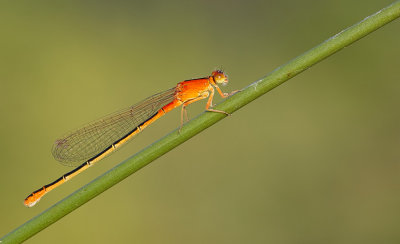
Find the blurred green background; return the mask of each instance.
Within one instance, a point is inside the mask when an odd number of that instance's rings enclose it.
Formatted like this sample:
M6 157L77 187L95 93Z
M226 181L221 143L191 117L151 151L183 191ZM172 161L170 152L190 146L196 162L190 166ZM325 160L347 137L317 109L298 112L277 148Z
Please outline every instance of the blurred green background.
M400 22L395 21L291 80L182 145L30 239L29 243L349 243L400 243L400 111L399 52ZM26 1L2 1L0 8L1 47L0 72L1 91L0 162L0 236L4 235L170 131L179 125L179 110L172 112L147 129L121 150L47 196L32 209L25 208L21 202L27 195L70 170L53 160L50 150L54 140L64 133L111 112L131 105L157 92L170 88L182 80L207 76L214 68L222 67L229 74L230 82L224 91L240 89L345 28L390 4L391 0L263 1L143 1L139 3L123 1L66 1L62 2ZM200 102L188 108L192 118L203 111L205 103Z

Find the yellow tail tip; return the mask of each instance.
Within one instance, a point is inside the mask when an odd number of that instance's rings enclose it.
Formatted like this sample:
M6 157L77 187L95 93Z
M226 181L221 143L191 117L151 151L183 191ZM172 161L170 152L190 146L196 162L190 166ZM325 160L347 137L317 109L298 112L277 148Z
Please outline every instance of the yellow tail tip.
M46 192L45 188L43 188L39 190L35 192L34 192L27 197L24 201L24 205L27 207L32 207L40 201L41 197L43 197L44 194L46 194Z
M27 207L32 207L39 202L41 198L39 198L35 200L33 200L33 196L31 194L29 197L24 200L24 205Z

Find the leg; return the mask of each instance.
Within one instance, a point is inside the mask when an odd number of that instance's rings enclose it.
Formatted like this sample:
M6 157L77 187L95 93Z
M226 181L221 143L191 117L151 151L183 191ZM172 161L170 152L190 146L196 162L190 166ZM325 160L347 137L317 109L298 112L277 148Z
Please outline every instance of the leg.
M231 116L232 114L229 113L221 110L210 109L206 109L206 111L214 112L226 114L225 115Z
M210 107L214 106L212 105L212 101L214 94L214 89L212 89L214 88L210 89L210 93L208 101L206 107L206 111L221 113L228 115L232 115L224 111L212 109ZM220 90L218 87L218 91L220 92ZM221 95L222 97L222 93L220 93Z
M237 90L233 91L230 93L223 93L220 88L216 85L215 86L215 87L222 98L225 98L230 96L236 93L241 91L242 90Z
M191 99L188 100L183 103L181 111L181 124L179 129L179 133L180 133L184 123L184 114L186 118L186 121L188 121L188 119L186 107L187 106L192 103L206 98L208 96L207 92L206 94L202 94L201 96Z
M179 132L180 133L184 123L184 113L186 118L186 123L188 120L187 112L186 107L186 105L184 104L182 105L181 114L181 121L180 125Z

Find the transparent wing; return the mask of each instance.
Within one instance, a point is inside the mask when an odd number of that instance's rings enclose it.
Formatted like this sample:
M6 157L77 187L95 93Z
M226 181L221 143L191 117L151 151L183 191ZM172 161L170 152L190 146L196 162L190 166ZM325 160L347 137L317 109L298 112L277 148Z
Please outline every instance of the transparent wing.
M95 156L132 131L138 126L155 114L164 106L173 101L175 97L175 87L168 90L149 97L142 101L130 107L114 113L92 122L73 132L66 135L60 139L56 140L52 149L52 153L55 159L68 166L75 166Z

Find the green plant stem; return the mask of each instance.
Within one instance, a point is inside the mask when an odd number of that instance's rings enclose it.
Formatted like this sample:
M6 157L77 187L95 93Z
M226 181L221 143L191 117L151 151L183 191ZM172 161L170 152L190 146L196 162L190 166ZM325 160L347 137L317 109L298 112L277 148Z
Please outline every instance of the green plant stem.
M26 240L106 190L169 151L225 117L225 115L219 113L205 112L189 122L184 126L180 134L176 130L142 150L75 192L8 234L3 238L1 244L6 243L18 243ZM279 67L265 77L251 84L240 92L230 97L216 107L216 109L222 110L232 113L257 98L322 60L379 28L392 21L400 16L400 0L396 2L356 24L344 30L284 65Z

